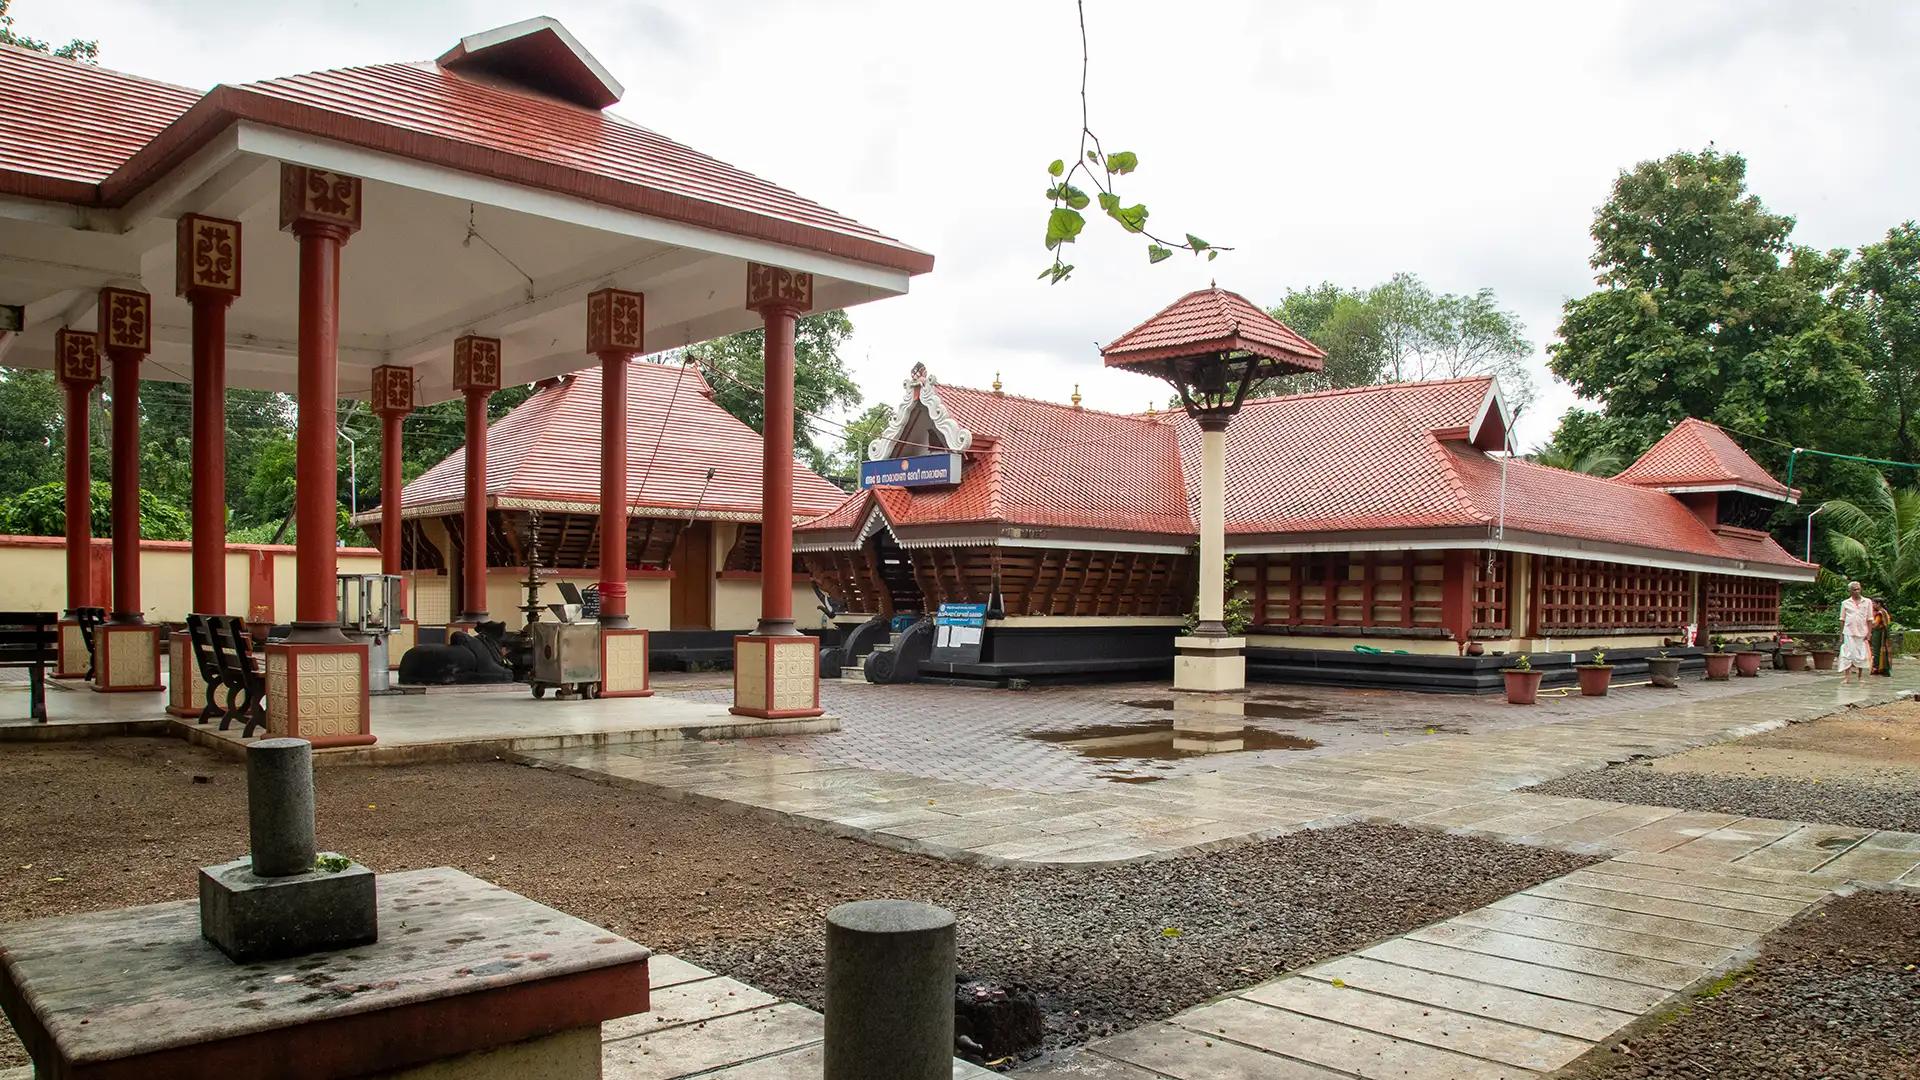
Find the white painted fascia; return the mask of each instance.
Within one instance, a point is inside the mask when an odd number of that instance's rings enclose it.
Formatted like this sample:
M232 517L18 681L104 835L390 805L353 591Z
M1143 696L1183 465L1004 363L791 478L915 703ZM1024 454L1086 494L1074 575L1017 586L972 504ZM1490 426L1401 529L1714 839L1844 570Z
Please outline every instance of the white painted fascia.
M419 161L302 135L250 122L238 122L238 146L242 152L341 173L463 201L484 204L617 235L802 271L863 285L898 296L908 292L908 273L668 220Z
M624 97L624 87L558 20L547 16L537 16L508 25L462 37L459 44L468 55L545 30L550 30L583 66L587 68L616 101Z
M1797 505L1799 501L1798 496L1769 491L1738 483L1709 482L1691 484L1663 485L1654 489L1670 494L1716 493L1727 492L1746 494L1774 501L1784 502Z

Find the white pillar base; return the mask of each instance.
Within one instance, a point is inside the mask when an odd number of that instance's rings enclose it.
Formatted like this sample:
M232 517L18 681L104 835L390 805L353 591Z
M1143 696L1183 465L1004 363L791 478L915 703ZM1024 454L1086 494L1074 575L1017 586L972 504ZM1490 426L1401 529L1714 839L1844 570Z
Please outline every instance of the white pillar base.
M1227 692L1244 690L1246 685L1245 639L1238 637L1204 637L1189 635L1176 638L1176 651L1174 688L1179 691L1202 692Z

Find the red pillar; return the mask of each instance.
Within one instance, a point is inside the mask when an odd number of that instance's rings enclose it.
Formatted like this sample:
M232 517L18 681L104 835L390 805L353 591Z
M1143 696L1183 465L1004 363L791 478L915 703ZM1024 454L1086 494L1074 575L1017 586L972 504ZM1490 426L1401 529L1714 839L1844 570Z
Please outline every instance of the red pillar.
M63 328L56 332L57 374L66 391L65 440L65 530L68 616L73 617L77 608L92 606L91 557L90 395L101 374L97 335Z
M627 543L628 473L627 366L633 356L644 351L644 294L616 289L603 289L590 294L588 305L588 350L602 362L602 379L599 606L599 621L604 628L629 627Z
M486 587L488 534L486 483L487 461L487 400L500 383L501 341L469 335L455 339L454 384L465 396L465 479L463 509L463 612L456 617L456 622L476 624L488 618Z
M192 385L192 611L203 614L228 614L226 590L225 373L226 311L240 291L241 223L188 213L178 220L176 240L176 294L187 299L192 309L193 380Z
M381 365L372 372L372 404L382 421L381 549L383 574L398 575L402 572L403 419L414 408L413 373L409 367ZM398 616L405 617L406 591L403 587L398 596Z
M99 318L102 349L110 363L112 374L111 446L113 587L111 619L118 624L143 623L140 583L139 393L140 363L151 347L151 297L143 291L104 287L99 294Z
M1443 553L1442 607L1442 624L1454 639L1459 650L1463 653L1472 640L1476 570L1474 561L1480 553L1470 550L1448 550Z

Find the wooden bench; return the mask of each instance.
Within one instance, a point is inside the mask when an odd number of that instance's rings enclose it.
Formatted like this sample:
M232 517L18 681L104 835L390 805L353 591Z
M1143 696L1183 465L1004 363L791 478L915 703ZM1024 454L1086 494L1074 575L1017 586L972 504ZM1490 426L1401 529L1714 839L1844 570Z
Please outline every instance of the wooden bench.
M27 667L30 673L30 718L40 723L48 722L45 694L45 672L47 665L57 663L57 612L0 612L0 667Z
M219 694L226 686L225 676L216 652L209 620L214 617L190 612L186 618L186 631L194 662L204 684L204 706L196 718L196 723L204 724L215 718L224 717L226 712L219 703Z
M204 631L215 674L209 678L208 707L213 708L215 678L226 700L216 711L220 718L219 730L227 730L236 716L243 721L242 737L251 737L256 729L266 725L265 674L251 652L251 639L244 620L238 615L189 616L190 627L197 618Z

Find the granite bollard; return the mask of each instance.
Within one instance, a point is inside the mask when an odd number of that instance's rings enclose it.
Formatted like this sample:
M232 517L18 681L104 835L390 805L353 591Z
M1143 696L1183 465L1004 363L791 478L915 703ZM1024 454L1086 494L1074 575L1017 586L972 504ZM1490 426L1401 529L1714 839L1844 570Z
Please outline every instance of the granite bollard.
M376 880L370 869L340 857L319 858L315 837L311 744L303 739L274 738L250 744L247 753L250 855L199 871L201 935L237 963L248 963L370 943L377 939Z
M839 905L827 915L824 1080L950 1080L953 1068L956 947L954 916L943 908L902 900L870 900Z

